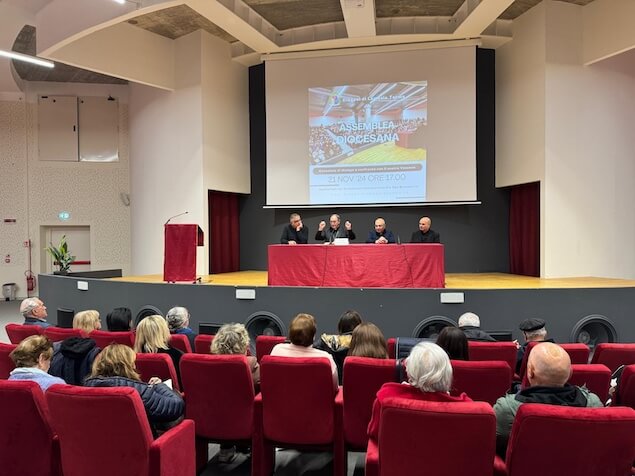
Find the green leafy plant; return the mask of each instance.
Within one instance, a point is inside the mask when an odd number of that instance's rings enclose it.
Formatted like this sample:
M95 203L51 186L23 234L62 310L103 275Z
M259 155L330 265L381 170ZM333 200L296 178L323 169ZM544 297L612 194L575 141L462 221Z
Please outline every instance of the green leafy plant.
M45 249L54 260L54 264L58 266L60 273L64 273L68 272L70 268L70 264L74 261L76 257L71 255L68 250L68 246L65 235L63 235L60 240L59 244L56 248L51 242Z

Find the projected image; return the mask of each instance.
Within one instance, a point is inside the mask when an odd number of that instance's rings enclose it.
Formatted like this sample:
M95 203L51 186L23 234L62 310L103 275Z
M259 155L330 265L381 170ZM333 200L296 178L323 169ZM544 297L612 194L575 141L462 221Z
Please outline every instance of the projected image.
M427 81L404 81L402 82L310 88L308 92L309 104L309 168L310 204L419 202L426 200L426 164L425 131L427 123Z

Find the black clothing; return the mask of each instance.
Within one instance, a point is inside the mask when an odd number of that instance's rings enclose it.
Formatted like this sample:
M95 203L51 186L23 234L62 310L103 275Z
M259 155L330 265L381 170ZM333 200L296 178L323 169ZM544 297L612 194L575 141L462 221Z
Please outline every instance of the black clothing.
M337 230L330 227L326 228L322 231L317 231L315 238L316 240L326 242L333 242L337 238L347 238L350 240L355 240L356 236L352 229L348 232L344 226L340 226Z
M519 373L522 365L522 363L526 349L529 343L530 342L525 342L525 343L521 345L517 352L516 365L515 373ZM539 341L542 342L549 342L553 343L556 342L552 339L546 339L543 341Z
M180 359L184 353L180 350L175 348L170 347L167 349L159 349L158 353L163 353L168 354L171 358L173 362L176 372L179 385L182 389L180 371Z
M419 230L413 232L411 238L410 243L440 243L440 234L431 229L424 233Z
M68 384L82 386L86 377L90 374L94 360L101 349L97 347L95 341L89 338L75 337L71 337L59 343L54 343L54 354L52 358L49 374L62 378Z
M464 326L460 328L464 333L469 341L478 341L495 342L497 341L484 331L482 331L479 327L471 326Z
M381 237L383 236L387 241L389 243L396 243L395 238L391 230L385 230L381 233L376 232L375 230L370 230L367 238L365 243L373 243Z
M296 231L296 228L289 223L288 225L284 227L280 240L280 244L288 244L289 241L294 241L298 244L308 244L309 231L308 227L303 225L300 231Z
M323 334L318 341L313 347L331 354L338 370L338 376L340 386L343 380L343 368L344 362L349 350L352 333L351 332L340 335L334 334L335 335Z
M515 398L518 401L524 403L538 403L562 406L587 407L587 399L577 386L567 384L563 387L532 386L520 391Z

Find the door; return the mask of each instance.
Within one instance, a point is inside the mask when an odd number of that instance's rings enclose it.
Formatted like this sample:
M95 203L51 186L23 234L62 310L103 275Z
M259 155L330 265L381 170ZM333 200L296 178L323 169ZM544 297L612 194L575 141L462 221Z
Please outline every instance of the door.
M47 229L46 236L46 244L53 243L56 247L61 239L65 234L69 252L76 258L72 264L69 271L74 272L88 271L91 269L90 262L90 226L52 226ZM58 269L53 263L53 259L47 253L46 272L50 273Z

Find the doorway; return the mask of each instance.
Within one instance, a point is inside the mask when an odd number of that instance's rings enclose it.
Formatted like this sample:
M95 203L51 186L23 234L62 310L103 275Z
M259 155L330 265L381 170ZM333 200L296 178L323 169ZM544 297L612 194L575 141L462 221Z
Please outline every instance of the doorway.
M91 267L90 226L47 226L41 228L41 238L45 248L50 242L56 247L64 235L71 255L75 256L75 260L71 263L70 272L76 272L89 271ZM47 273L51 273L57 269L53 262L53 258L47 253L43 251L41 271Z

